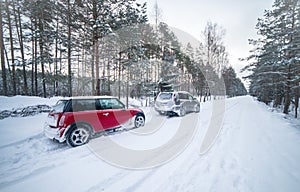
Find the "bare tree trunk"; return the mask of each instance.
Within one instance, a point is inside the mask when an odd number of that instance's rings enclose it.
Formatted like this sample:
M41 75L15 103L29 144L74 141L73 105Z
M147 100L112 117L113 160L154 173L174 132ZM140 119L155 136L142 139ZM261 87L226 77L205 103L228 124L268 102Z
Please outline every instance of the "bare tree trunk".
M287 83L286 87L285 96L284 108L283 113L288 114L289 112L289 108L291 101L290 93L291 91L290 80L291 82L291 74L290 70L291 66L289 64L288 72Z
M34 47L35 51L34 60L35 71L34 72L35 76L34 74L35 90L35 94L37 97L38 93L38 64L37 59L38 47L36 35L35 33L35 38ZM35 17L35 24L34 22L35 27L35 31L38 27L37 26L37 20Z
M1 58L1 66L2 72L3 88L3 94L7 96L8 94L7 90L7 86L6 69L5 64L4 49L3 32L2 18L2 14L1 13L0 15L0 42ZM2 13L2 2L0 2L0 12Z
M12 79L13 91L13 95L16 95L17 93L16 84L16 80L15 65L14 50L14 46L12 32L11 18L10 17L9 4L8 0L5 0L6 8L7 17L8 21L9 34L10 40L11 55L12 65Z
M44 55L43 48L43 43L40 43L40 47L41 61L42 78L43 96L45 98L47 97L46 88L45 75L44 62L43 53Z
M17 28L17 34L19 42L21 54L22 61L23 75L24 91L25 95L28 95L28 88L27 81L26 68L25 59L24 50L23 37L21 21L20 10L20 8L18 8L18 11L15 10L15 6L14 1L12 1L13 5L13 9L15 18L16 30ZM17 14L15 13L17 12Z
M34 95L34 68L35 52L35 39L33 33L34 35L34 26L31 20L31 31L32 35L31 39L32 43L31 48L32 54L31 73L31 95Z
M39 41L40 53L41 62L42 78L43 93L43 97L46 98L47 96L46 87L45 76L44 59L44 44L42 36L42 32L44 31L43 27L43 23L42 23L41 19L39 19L39 23L40 37Z
M58 89L57 91L58 83L58 77L57 79L58 73L58 35L59 25L58 16L56 19L57 24L56 22L56 31L55 44L55 48L54 63L54 82L55 80L54 85L54 92L55 96L58 96Z
M295 85L299 87L296 87L295 92L295 118L298 118L298 110L299 104L300 90L300 86L299 88L300 84L300 81L298 81L297 85Z
M95 66L96 72L95 76L96 80L96 95L100 95L100 86L99 71L99 43L98 39L95 39L95 58L96 56L95 61Z
M278 84L277 86L276 81L278 81L276 78L274 82L273 82L275 85L275 97L273 107L277 107L282 104L282 93L281 95L278 89Z
M5 53L5 56L7 65L8 73L11 74L11 68L9 63L9 59L7 51L5 48L4 44L3 45L4 46L3 49ZM3 42L4 43L4 40Z
M79 84L79 87L81 87L82 95L85 95L86 93L85 88L86 90L85 86L84 81L85 83L86 65L86 56L84 47L82 47L81 52L82 52L81 57L82 62L81 69L81 79L78 84ZM86 38L84 38L84 40L83 45L86 41Z
M68 82L69 92L69 96L72 96L72 74L71 57L71 9L70 0L68 2Z
M92 81L92 95L96 94L95 93L95 47L93 44L92 49L92 56L91 61L92 59L91 64Z
M20 38L21 54L22 60L23 66L22 64L23 69L23 73L24 87L25 94L28 95L28 89L27 78L26 69L25 56L24 51L23 36L21 21L20 11L18 7L19 24L20 32Z
M120 100L121 96L121 56L122 54L120 50L119 55L119 60L118 65L119 63L118 70L118 97Z
M97 59L98 51L96 50L98 45L97 40L97 35L95 31L93 31L93 46L92 63L92 89L93 95L98 93L97 92L95 89L95 77L96 77L96 81L98 81L97 76L99 76L99 74L97 74L97 70L100 68L97 69ZM92 4L93 20L96 21L98 12L97 11L97 2L96 0L92 0ZM95 74L95 65L96 67L96 76ZM97 82L96 83L97 85Z
M107 79L108 83L107 87L108 85L107 90L108 94L111 95L110 82L110 65L112 61L111 62L110 58L108 58L107 71Z

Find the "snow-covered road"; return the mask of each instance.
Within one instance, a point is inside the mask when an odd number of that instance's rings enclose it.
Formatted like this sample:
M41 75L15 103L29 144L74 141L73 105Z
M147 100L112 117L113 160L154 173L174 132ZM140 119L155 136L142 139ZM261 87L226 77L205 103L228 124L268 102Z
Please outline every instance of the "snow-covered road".
M300 185L300 122L285 119L281 114L270 112L267 107L249 96L226 99L224 118L222 122L222 128L216 140L208 152L202 154L201 149L207 130L214 121L213 102L204 103L199 114L189 114L184 117L167 118L158 116L151 108L146 108L147 116L147 125L144 131L134 130L110 135L94 139L87 145L75 148L70 148L65 144L55 143L43 136L42 129L46 114L23 118L7 118L0 121L0 191L92 191L205 191L300 191ZM138 151L149 150L165 145L179 132L191 139L184 141L185 146L176 151L167 162L151 164L153 168L135 170L130 168L120 168L121 164L117 166L112 165L123 161L112 162L97 153L95 146L100 146L101 151L115 151L115 146L108 144L112 142L120 146ZM172 146L166 145L167 149L156 151L158 157L163 156ZM132 159L131 155L121 154L117 158L124 159ZM195 125L196 129L183 128L181 125ZM155 162L155 158L147 160ZM9 99L5 98L5 102L9 102ZM40 104L38 98L36 104Z

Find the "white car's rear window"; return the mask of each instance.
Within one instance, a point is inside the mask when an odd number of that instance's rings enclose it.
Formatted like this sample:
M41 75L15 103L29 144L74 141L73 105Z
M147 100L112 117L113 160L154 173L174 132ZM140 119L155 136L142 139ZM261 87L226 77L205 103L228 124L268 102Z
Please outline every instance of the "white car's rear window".
M160 93L159 97L157 97L161 100L168 100L172 99L172 93Z

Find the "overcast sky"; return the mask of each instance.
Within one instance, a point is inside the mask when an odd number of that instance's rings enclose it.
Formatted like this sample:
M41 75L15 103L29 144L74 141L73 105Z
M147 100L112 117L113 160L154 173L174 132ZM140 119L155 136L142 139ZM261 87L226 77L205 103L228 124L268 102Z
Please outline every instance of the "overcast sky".
M262 18L265 9L271 9L274 0L157 0L158 5L162 11L162 21L168 24L169 26L177 28L188 33L197 39L201 41L201 33L204 29L207 21L217 23L225 29L226 31L224 42L227 48L229 54L230 64L235 68L237 73L247 63L238 61L238 58L247 57L251 48L248 44L248 39L257 37L255 27L258 18ZM148 5L148 14L151 23L154 23L154 5L156 0L145 0Z

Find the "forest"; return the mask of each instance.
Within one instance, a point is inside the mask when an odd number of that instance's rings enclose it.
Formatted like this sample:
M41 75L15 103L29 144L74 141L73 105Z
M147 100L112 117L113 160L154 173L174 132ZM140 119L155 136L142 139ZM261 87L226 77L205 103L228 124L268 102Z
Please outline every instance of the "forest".
M146 3L139 3L135 0L5 0L0 3L1 16L0 21L1 73L1 81L0 94L9 96L16 95L29 95L45 97L58 96L99 95L112 95L124 98L124 94L134 97L147 96L154 94L158 91L164 89L184 90L199 96L226 95L230 97L247 94L245 87L229 63L226 48L223 42L225 30L216 23L208 22L202 32L204 38L197 48L193 47L188 43L183 46L168 25L156 18L156 24L150 24L148 20ZM154 11L158 12L160 8L156 6Z
M249 93L258 98L258 100L271 105L276 108L278 107L282 107L283 113L288 114L293 108L296 119L298 115L300 88L300 4L299 0L276 0L273 5L272 10L266 10L263 17L259 19L256 28L260 38L248 40L253 47L251 54L247 59L250 64L243 69L252 72L247 78L251 81Z

